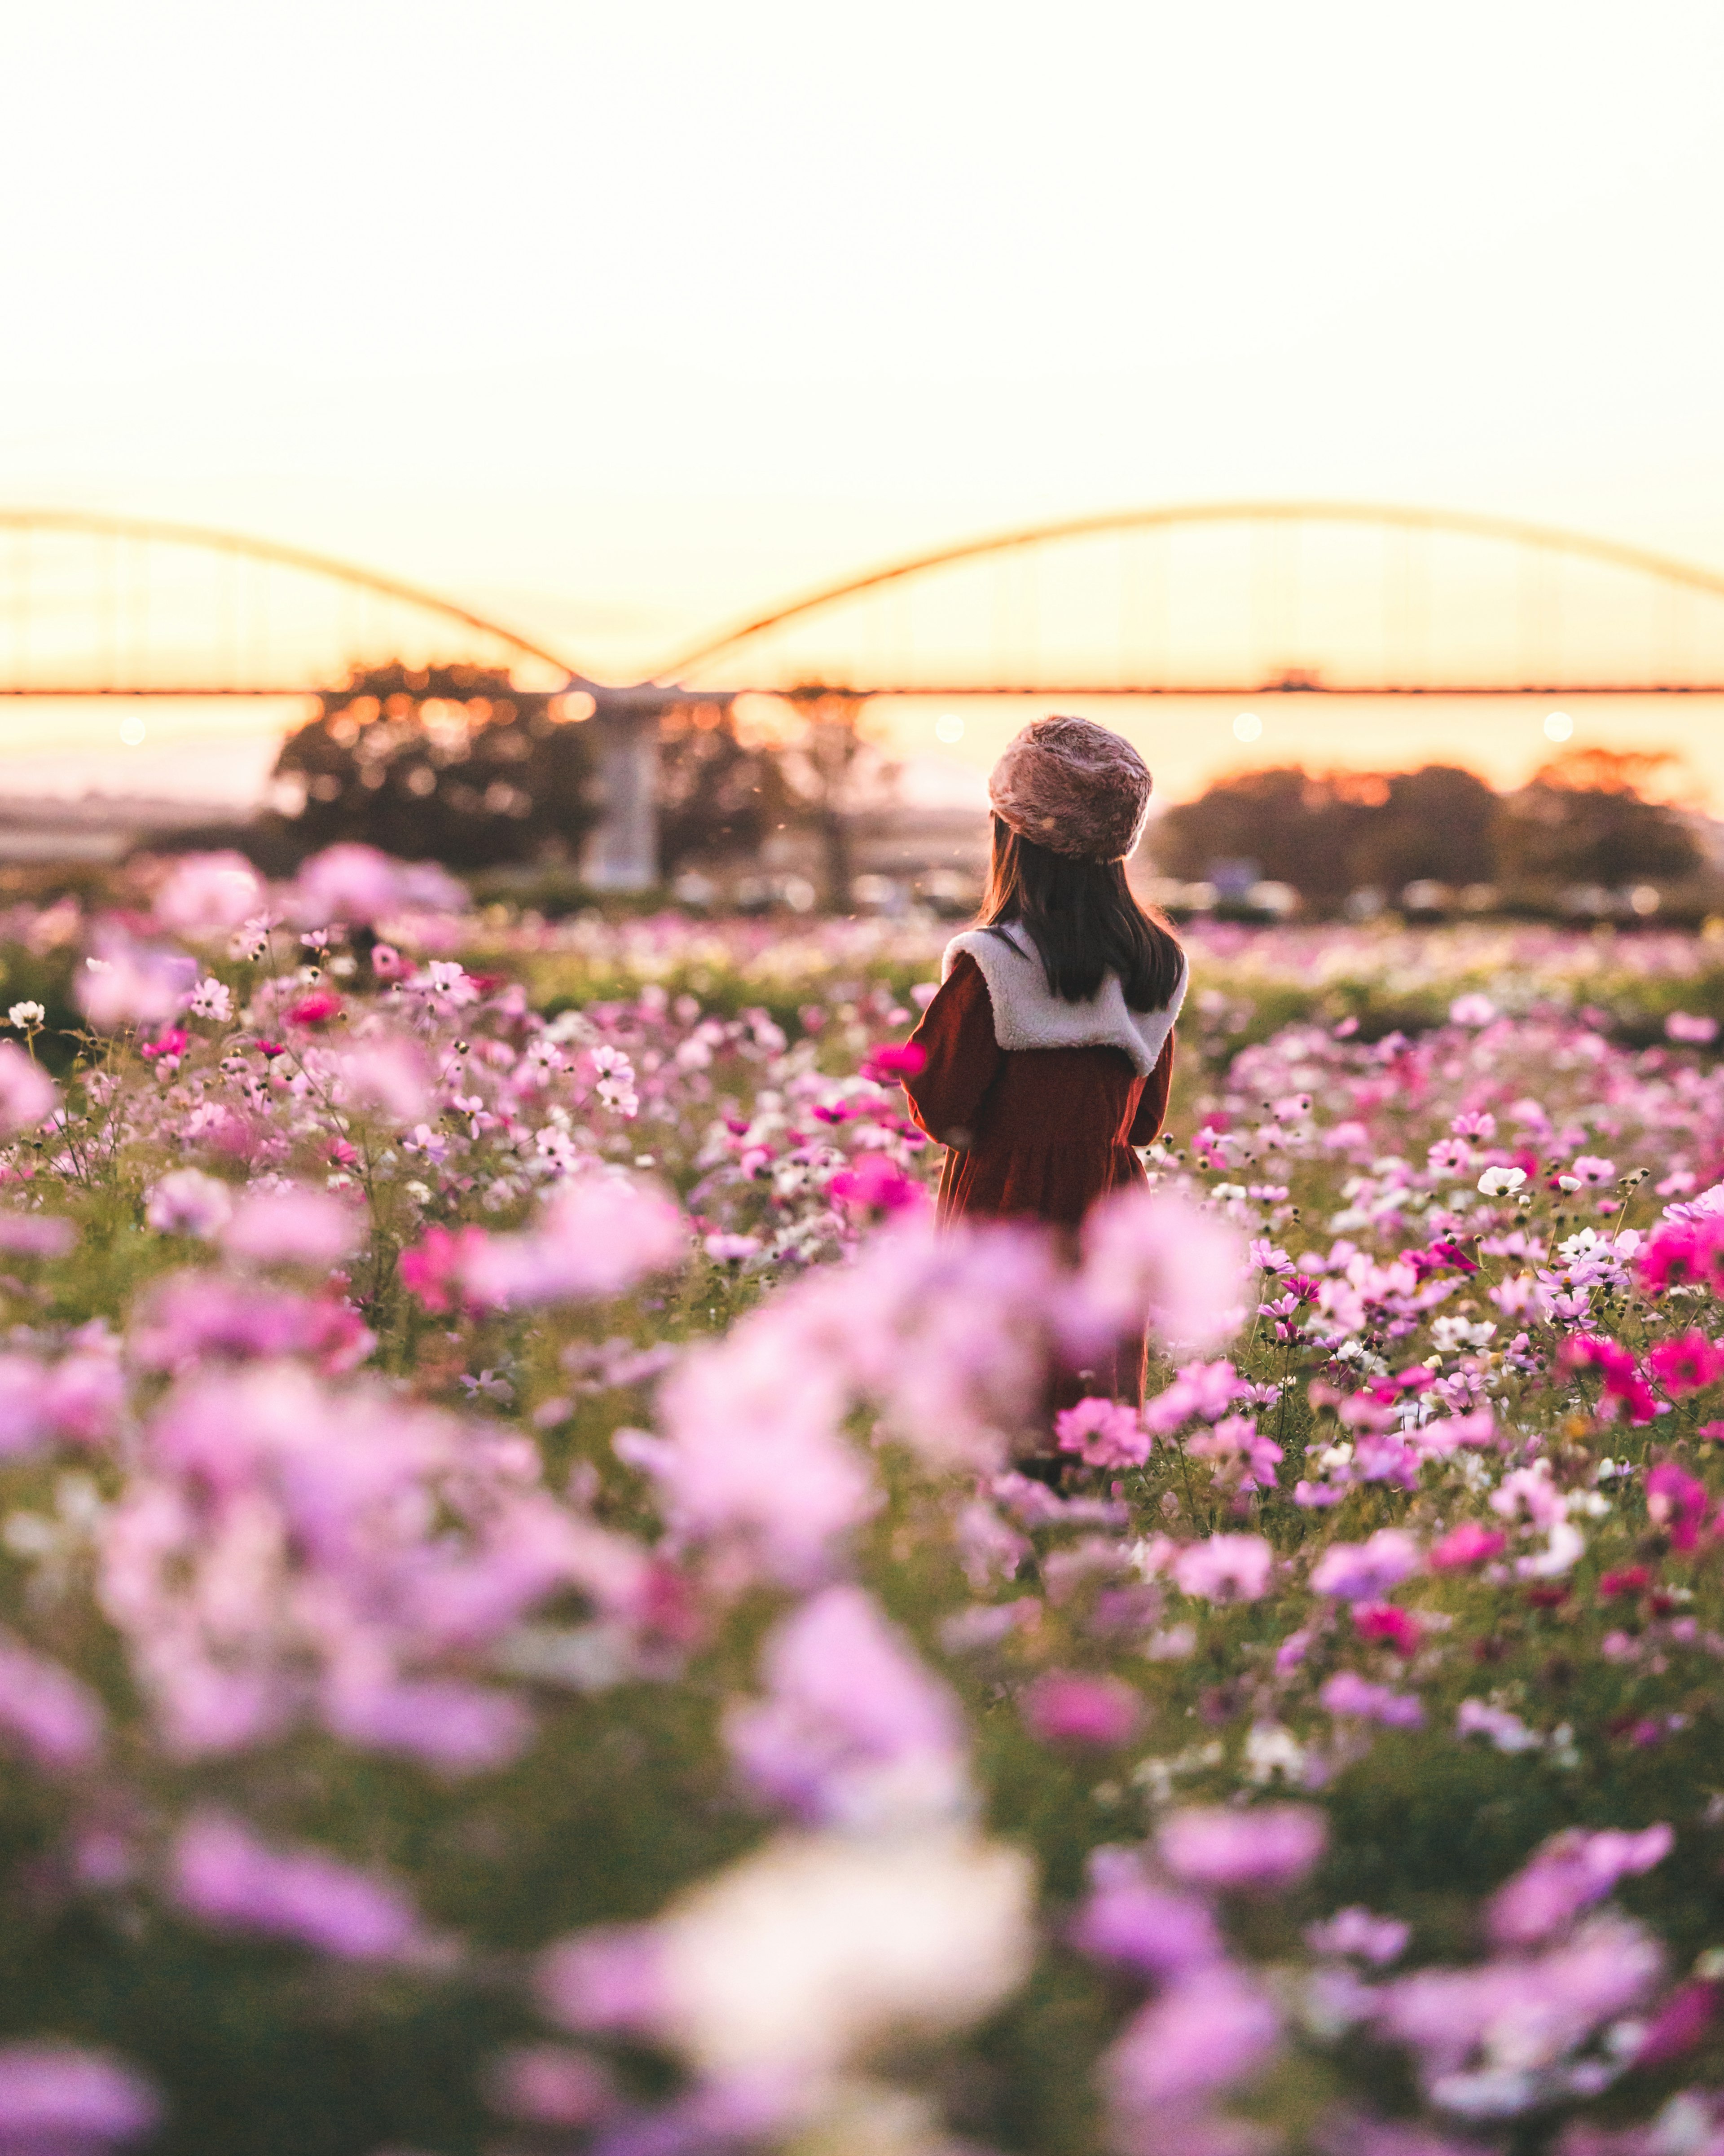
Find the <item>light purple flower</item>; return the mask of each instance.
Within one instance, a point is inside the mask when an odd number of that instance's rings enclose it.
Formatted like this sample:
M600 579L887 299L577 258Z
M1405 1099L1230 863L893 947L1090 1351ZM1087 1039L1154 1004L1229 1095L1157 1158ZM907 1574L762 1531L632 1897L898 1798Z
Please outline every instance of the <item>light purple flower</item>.
M1189 1807L1174 1811L1163 1824L1155 1844L1162 1861L1173 1876L1188 1884L1218 1890L1279 1890L1301 1879L1321 1857L1327 1841L1327 1824L1324 1814L1312 1806L1273 1803L1246 1808Z
M468 1292L477 1301L511 1308L620 1294L653 1273L672 1269L685 1262L690 1249L688 1223L673 1203L658 1192L619 1178L593 1175L564 1186L547 1203L535 1225L519 1235L492 1237L464 1262L462 1276Z
M827 1588L778 1625L767 1639L761 1660L768 1696L732 1709L725 1721L725 1736L742 1778L758 1794L811 1822L855 1825L962 1814L972 1803L962 1720L951 1692L926 1670L863 1589L849 1584Z
M1090 1852L1086 1868L1090 1887L1069 1933L1072 1944L1091 1958L1126 1967L1161 1981L1223 1958L1224 1945L1212 1912L1203 1901L1154 1882L1146 1874L1138 1851L1105 1845Z
M198 976L198 963L187 954L137 944L110 929L98 933L95 948L75 978L74 998L85 1017L98 1031L113 1031L126 1026L158 1024L176 1016Z
M1343 1670L1333 1673L1319 1689L1319 1703L1333 1716L1377 1722L1387 1727L1415 1729L1423 1727L1424 1717L1423 1704L1416 1696L1397 1691L1389 1686L1373 1682L1353 1671Z
M40 1657L0 1636L0 1729L13 1738L39 1767L53 1772L72 1772L92 1765L101 1752L105 1717L100 1700L82 1681L57 1663Z
M1147 1458L1152 1441L1136 1409L1126 1404L1100 1398L1086 1398L1055 1415L1054 1433L1060 1450L1080 1455L1086 1466L1102 1469L1141 1466Z
M162 2106L154 2087L142 2074L111 2055L49 2041L0 2045L0 2156L100 2156L102 2151L136 2141L153 2131L160 2122Z
M1280 2019L1270 1997L1253 1979L1228 1963L1218 1963L1192 1969L1138 2014L1103 2061L1102 2071L1111 2105L1131 2118L1146 2118L1163 2107L1178 2107L1245 2080L1265 2064L1280 2041Z
M1171 1561L1172 1576L1183 1593L1220 1604L1257 1600L1267 1591L1274 1566L1274 1550L1264 1537L1249 1534L1223 1534L1183 1546Z
M1404 1951L1410 1934L1410 1926L1398 1919L1378 1916L1362 1907L1354 1906L1340 1910L1329 1918L1306 1928L1304 1940L1313 1953L1325 1957L1344 1957L1362 1959L1379 1966L1393 1962Z
M1674 1845L1673 1829L1661 1822L1639 1832L1568 1830L1550 1838L1491 1900L1485 1914L1490 1936L1501 1946L1523 1946L1542 1943L1566 1928L1578 1913L1609 1894L1622 1877L1642 1874L1660 1863Z
M400 1961L421 1958L428 1947L416 1909L404 1890L310 1847L280 1848L264 1842L235 1818L208 1810L190 1819L178 1837L173 1856L172 1887L175 1899L188 1913L211 1928L290 1938L341 1959Z
M228 1221L233 1207L229 1185L193 1168L175 1170L160 1179L147 1194L144 1216L148 1225L160 1233L179 1235L208 1240Z
M1376 1599L1413 1574L1420 1566L1420 1548L1413 1537L1398 1529L1378 1529L1364 1544L1332 1543L1326 1548L1311 1573L1312 1592L1349 1601Z

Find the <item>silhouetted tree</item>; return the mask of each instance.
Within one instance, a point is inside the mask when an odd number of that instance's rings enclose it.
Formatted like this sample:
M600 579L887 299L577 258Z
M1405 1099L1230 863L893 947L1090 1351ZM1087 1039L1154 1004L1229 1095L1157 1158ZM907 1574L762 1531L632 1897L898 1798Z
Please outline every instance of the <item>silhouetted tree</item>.
M668 880L685 867L758 853L771 833L791 819L798 805L775 744L766 742L744 744L727 704L689 706L667 713L660 721L659 757L659 850L661 875Z
M1256 875L1291 884L1317 910L1332 907L1351 891L1374 886L1393 900L1409 885L1426 880L1454 886L1496 882L1522 887L1667 882L1691 876L1701 865L1701 849L1675 810L1644 798L1639 789L1666 758L1589 749L1547 764L1519 793L1500 798L1471 772L1440 765L1400 774L1309 774L1294 767L1250 772L1219 781L1197 800L1170 808L1154 829L1153 854L1164 871L1189 880L1213 879L1225 865L1251 865Z
M1541 767L1528 785L1501 802L1496 836L1501 878L1521 884L1596 885L1609 887L1680 880L1694 875L1703 863L1701 848L1675 809L1644 798L1640 788L1670 759L1667 755L1589 749L1569 752Z
M575 859L598 814L592 757L580 726L558 716L553 696L516 688L505 670L454 665L417 670L395 663L354 673L345 687L322 694L317 715L286 740L275 770L279 788L303 797L282 810L283 821L301 855L341 839L362 841L406 858L434 858L459 869Z
M1315 777L1294 766L1248 772L1218 782L1198 799L1167 809L1154 828L1152 846L1157 863L1167 873L1192 881L1209 879L1229 865L1249 865L1257 876L1287 883L1317 905L1337 901L1353 886L1349 855L1366 817L1386 794L1387 782L1346 777Z

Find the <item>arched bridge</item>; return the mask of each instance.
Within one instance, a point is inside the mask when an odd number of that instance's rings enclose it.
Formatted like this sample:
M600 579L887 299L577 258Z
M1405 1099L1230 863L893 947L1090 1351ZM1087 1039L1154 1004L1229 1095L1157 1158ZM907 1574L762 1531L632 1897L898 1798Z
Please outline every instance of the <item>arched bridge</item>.
M1097 696L1219 695L1326 690L1364 695L1714 693L1724 690L1724 574L1636 547L1491 515L1352 503L1247 501L1121 511L1028 526L908 557L810 591L698 639L675 656L657 678L685 685L845 688L859 694Z
M1489 515L1357 504L1292 501L1190 505L1118 511L1027 526L904 558L796 596L693 640L631 690L606 693L572 656L526 630L400 579L295 547L203 527L68 511L0 510L0 695L10 697L262 697L304 695L381 661L508 665L527 686L589 685L614 707L650 708L664 694L739 692L1048 696L1258 695L1274 690L1413 695L1724 693L1724 573L1631 546Z
M344 680L352 667L400 660L412 665L465 663L531 672L536 686L562 686L576 670L543 641L414 584L308 550L217 529L78 511L0 509L0 694L18 698L297 696Z

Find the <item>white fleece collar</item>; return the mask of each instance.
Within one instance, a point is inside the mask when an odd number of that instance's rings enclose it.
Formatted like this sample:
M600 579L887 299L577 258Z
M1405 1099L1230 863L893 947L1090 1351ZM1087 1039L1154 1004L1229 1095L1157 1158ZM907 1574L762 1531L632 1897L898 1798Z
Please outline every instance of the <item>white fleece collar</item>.
M1171 1000L1164 1009L1141 1014L1128 1009L1116 974L1108 973L1095 997L1076 1004L1055 996L1049 988L1040 958L1017 923L998 928L967 931L951 941L944 955L942 980L949 977L959 953L968 953L978 964L989 993L997 1043L1008 1051L1110 1045L1124 1052L1139 1074L1147 1077L1154 1069L1179 1012L1188 984L1189 966L1183 955L1179 976Z

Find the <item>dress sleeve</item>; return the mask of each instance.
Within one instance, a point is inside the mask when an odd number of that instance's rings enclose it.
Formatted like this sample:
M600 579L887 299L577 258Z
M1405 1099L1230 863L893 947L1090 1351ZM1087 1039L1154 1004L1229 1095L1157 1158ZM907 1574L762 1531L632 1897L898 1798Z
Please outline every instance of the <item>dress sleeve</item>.
M966 952L959 954L952 973L936 995L911 1038L911 1045L921 1050L926 1060L921 1071L903 1080L913 1118L928 1137L961 1151L972 1142L985 1096L998 1074L1003 1055L996 1038L992 1005L985 980L974 958Z
M1147 1146L1159 1135L1166 1119L1175 1060L1175 1037L1171 1029L1154 1069L1146 1081L1127 1138L1132 1147Z

